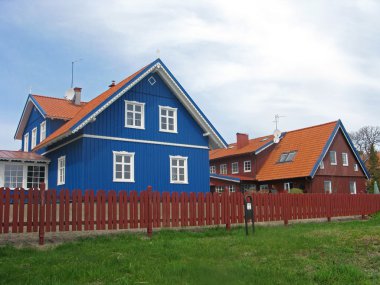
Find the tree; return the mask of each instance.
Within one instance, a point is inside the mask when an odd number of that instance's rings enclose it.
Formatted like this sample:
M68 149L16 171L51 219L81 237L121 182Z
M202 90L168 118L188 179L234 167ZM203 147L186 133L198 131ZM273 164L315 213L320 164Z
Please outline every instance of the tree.
M380 127L378 126L365 126L361 128L358 131L350 133L350 137L358 151L365 157L362 157L366 160L369 156L370 151L372 146L377 147L375 146L379 146L380 142Z
M368 164L367 162L368 168L368 170L371 176L369 186L369 191L370 193L374 193L374 186L376 180L378 185L380 181L380 174L379 163L379 159L376 151L374 145L371 145L368 158Z

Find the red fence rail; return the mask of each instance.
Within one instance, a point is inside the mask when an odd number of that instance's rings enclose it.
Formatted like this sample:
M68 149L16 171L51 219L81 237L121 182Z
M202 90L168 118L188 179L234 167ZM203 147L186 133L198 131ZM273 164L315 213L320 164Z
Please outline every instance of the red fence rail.
M225 224L228 230L230 224L244 223L244 196L241 192L231 193L225 192L221 195L217 193L174 193L152 191L151 187L139 193L135 191L121 191L117 193L112 190L107 192L102 190L95 193L91 190L60 191L58 196L55 190L45 190L43 183L40 189L32 189L26 190L19 188L12 190L5 188L0 188L0 233L8 233L39 232L41 244L45 232L107 230L147 228L148 235L152 235L152 228L215 225ZM294 220L318 218L325 218L329 220L333 217L360 215L364 216L380 211L380 195L362 194L353 195L347 194L253 194L253 205L255 216L255 222L272 221L284 221L285 225L290 220Z

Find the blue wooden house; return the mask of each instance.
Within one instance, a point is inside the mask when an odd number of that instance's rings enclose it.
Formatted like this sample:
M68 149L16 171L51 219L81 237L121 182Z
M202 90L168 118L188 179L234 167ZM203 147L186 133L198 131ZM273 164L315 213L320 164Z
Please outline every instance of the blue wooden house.
M80 102L81 88L75 88L75 94L71 100L54 98L36 95L29 95L15 135L16 139L22 140L22 151L8 153L0 156L0 171L3 175L0 180L5 186L16 187L21 186L25 187L36 186L38 182L45 181L49 188L66 189L143 190L150 184L157 191L189 191L205 192L209 191L209 149L225 148L227 144L203 113L159 58L117 84L111 84L107 90L89 102ZM9 155L12 159L2 158ZM33 161L27 156L33 156Z

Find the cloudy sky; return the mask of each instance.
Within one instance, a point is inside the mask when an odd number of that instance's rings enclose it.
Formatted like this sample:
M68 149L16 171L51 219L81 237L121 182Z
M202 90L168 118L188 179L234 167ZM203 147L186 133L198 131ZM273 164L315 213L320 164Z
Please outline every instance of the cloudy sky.
M279 129L285 131L341 119L349 131L355 130L365 125L380 125L380 1L361 0L332 1L328 0L288 1L108 1L28 1L0 0L0 59L1 101L0 126L2 133L0 149L18 149L20 144L13 137L30 88L36 94L62 97L71 84L71 61L81 59L75 66L75 85L83 88L83 98L88 101L105 90L112 80L118 81L157 58L157 48L160 57L229 143L233 141L236 132L247 132L253 137L272 133L275 127L273 121L275 113L281 115Z

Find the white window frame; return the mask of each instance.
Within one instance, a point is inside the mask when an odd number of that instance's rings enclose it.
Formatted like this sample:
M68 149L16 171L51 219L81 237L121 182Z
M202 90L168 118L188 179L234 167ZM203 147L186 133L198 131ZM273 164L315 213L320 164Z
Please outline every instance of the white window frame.
M238 174L239 172L239 167L238 162L233 162L231 165L231 173L234 174Z
M214 165L210 166L210 172L211 174L215 174L216 172L216 167L217 166Z
M216 186L215 188L215 192L220 193L218 194L222 194L224 192L225 188L224 186Z
M356 172L360 171L359 170L358 164L354 164L354 171Z
M128 128L141 129L145 129L145 103L143 102L131 101L125 100L125 127ZM137 126L135 122L135 116L136 114L140 114L141 116L141 126ZM132 117L133 124L131 125L128 124L127 113L129 112L133 114L133 119ZM136 106L140 106L141 108L141 112L136 111L135 108ZM133 110L128 110L128 105L132 105L133 106Z
M245 174L247 172L251 172L252 170L252 164L251 160L247 160L249 161L244 161L244 170Z
M2 170L0 176L2 176L2 181L1 186L8 187L11 189L14 189L20 187L24 187L24 182L25 178L24 177L25 171L25 167L23 164L17 163L10 163L4 162L6 163L1 166ZM8 177L6 174L6 167L10 167L14 169L10 170L9 177L12 180L8 183L11 185L6 185L6 178ZM22 172L21 176L17 174L19 173L17 172ZM22 168L20 169L15 169L15 167L18 168ZM21 178L21 181L18 179Z
M167 106L159 106L159 131L162 132L174 133L178 133L177 126L177 108L175 108ZM173 117L169 117L168 114L165 116L167 120L167 129L163 129L161 124L163 115L161 115L161 111L163 110L169 111L173 111ZM169 126L168 121L169 118L173 118L173 130L169 130Z
M332 181L328 180L325 180L324 183L324 192L327 193L331 194L332 192ZM326 182L327 183L328 183L327 185L329 185L328 189L326 189Z
M319 165L320 169L324 169L324 163L323 159L320 163L320 167Z
M24 136L24 152L28 152L29 150L29 133L26 133Z
M260 185L259 189L261 190L259 191L265 190L269 190L269 185L267 184L262 184L263 185Z
M40 125L40 142L42 142L46 137L46 121L43 121Z
M236 192L236 188L235 185L228 185L228 189L229 193L231 193Z
M180 156L177 155L175 156L170 155L169 157L170 161L170 183L173 184L188 184L188 157ZM180 175L179 174L179 169L181 168L178 164L175 166L173 166L173 160L177 160L178 162L181 160L185 161L184 162L184 167L183 165L184 171L184 180L179 180ZM177 176L177 180L173 180L173 167L176 167Z
M113 182L135 182L135 173L134 169L135 167L134 158L135 154L134 152L118 151L113 151ZM122 167L122 178L117 178L116 175L116 165L121 163ZM126 165L130 165L130 178L125 178L124 175L124 168ZM126 155L130 158L130 162L125 164L123 160ZM116 162L116 157L118 156L122 156L122 162Z
M31 142L31 150L36 146L37 142L37 127L36 127L32 129Z
M220 167L220 174L228 174L227 164L221 164Z
M337 165L337 160L336 151L331 151L329 152L330 164L333 165ZM331 155L334 154L334 158L335 162L334 163L331 159Z
M64 185L65 183L65 178L66 170L65 172L66 160L66 156L62 156L58 158L57 173L57 185Z
M285 184L284 182L284 190L289 192L291 188L290 187L290 182L286 182Z
M349 187L350 187L349 191L350 189L350 194L357 194L356 181L350 181ZM353 185L353 190L354 190L352 193L351 189L351 185Z
M349 166L348 157L348 153L342 153L342 165L345 166Z

